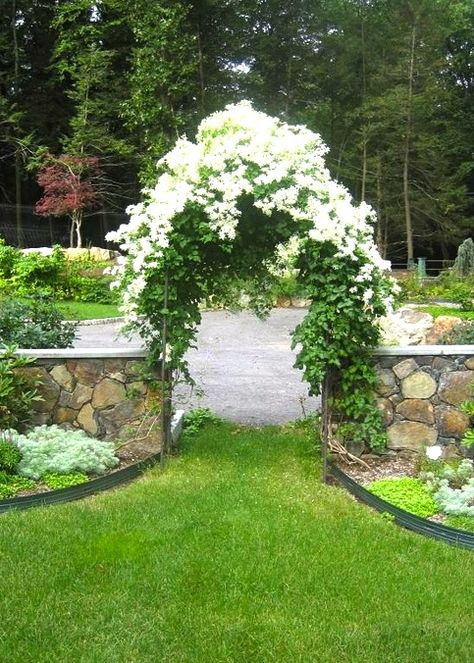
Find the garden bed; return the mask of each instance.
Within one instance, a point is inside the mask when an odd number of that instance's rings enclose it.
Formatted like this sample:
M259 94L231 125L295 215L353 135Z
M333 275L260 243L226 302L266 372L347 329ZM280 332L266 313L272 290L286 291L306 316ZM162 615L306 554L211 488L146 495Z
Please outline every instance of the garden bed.
M160 460L161 447L157 435L150 435L142 439L134 440L120 444L115 453L120 462L114 467L100 475L90 475L87 481L69 487L52 490L43 482L39 481L33 488L19 491L15 496L7 499L0 500L0 513L13 509L22 509L56 503L72 501L106 490L113 488L138 477L144 471L155 464ZM179 410L173 418L171 425L171 437L174 443L178 440L181 430L183 412Z
M330 473L336 481L342 485L357 499L394 519L397 524L424 535L474 550L474 517L448 516L440 511L424 518L411 511L402 508L372 492L371 486L374 482L395 479L415 479L418 475L418 462L415 454L404 454L402 455L385 455L378 457L370 455L364 458L367 468L357 463L351 464L339 462L335 460L330 461ZM468 527L464 521L472 521L472 527ZM461 526L452 526L453 520Z

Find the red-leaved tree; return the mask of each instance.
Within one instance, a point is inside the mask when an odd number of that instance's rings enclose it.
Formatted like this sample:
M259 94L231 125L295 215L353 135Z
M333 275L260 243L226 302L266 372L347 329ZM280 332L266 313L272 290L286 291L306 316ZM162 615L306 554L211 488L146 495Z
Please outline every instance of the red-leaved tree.
M81 227L85 211L97 207L99 200L97 181L100 174L99 161L97 157L62 155L57 157L48 154L46 160L39 170L37 180L39 184L43 189L43 196L37 203L35 207L36 213L43 216L69 217L71 222L70 231L70 246L74 247L74 232L76 236L76 245L79 249L82 245Z

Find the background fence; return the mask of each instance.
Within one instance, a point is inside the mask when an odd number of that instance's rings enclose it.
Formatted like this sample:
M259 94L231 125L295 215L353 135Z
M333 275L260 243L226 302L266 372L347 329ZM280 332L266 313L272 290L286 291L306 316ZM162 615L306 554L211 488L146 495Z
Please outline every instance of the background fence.
M8 244L24 248L35 248L57 244L65 247L69 246L69 223L66 218L42 217L35 214L33 206L21 206L21 226L17 225L15 205L5 204L0 204L0 235ZM82 234L83 240L83 246L96 246L104 248L115 248L109 243L105 241L106 232L117 229L120 224L127 222L128 218L125 213L107 210L102 210L89 214L84 218Z

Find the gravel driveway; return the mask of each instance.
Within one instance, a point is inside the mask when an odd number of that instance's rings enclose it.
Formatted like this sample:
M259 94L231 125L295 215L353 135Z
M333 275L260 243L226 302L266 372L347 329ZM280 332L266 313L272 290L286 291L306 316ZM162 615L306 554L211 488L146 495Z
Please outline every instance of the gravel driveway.
M319 408L319 399L308 397L306 385L301 382L301 373L293 368L294 354L290 348L290 333L306 313L304 309L275 309L264 322L247 312L231 313L223 311L204 312L198 336L198 347L188 353L191 372L197 384L193 394L186 385L179 385L174 392L174 406L186 410L196 407L207 407L224 418L243 423L256 425L287 422L302 416L303 410L308 413ZM80 327L75 347L109 347L140 346L139 338L130 342L119 335L120 324L84 325Z

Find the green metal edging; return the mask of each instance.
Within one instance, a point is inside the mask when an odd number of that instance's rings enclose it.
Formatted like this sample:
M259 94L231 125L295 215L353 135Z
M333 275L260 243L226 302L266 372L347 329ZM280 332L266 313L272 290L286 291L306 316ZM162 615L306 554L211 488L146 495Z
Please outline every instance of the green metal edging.
M450 527L446 525L428 520L402 510L379 497L371 493L343 472L335 463L330 461L329 465L332 476L338 480L348 491L362 502L381 512L389 513L393 516L396 523L408 529L428 537L469 549L474 551L474 533Z
M78 485L37 494L0 500L0 514L13 509L21 510L36 507L69 502L81 499L94 494L108 490L128 482L140 476L146 470L154 466L160 461L162 453L158 452L138 462L104 476L96 478ZM173 442L176 443L182 432L184 411L178 410L171 420L171 434Z
M160 453L152 455L148 458L122 469L75 486L70 487L27 496L16 497L4 500L0 500L0 513L8 511L12 509L25 509L33 507L62 503L77 500L115 487L125 483L141 475L144 471L157 463L160 458Z

